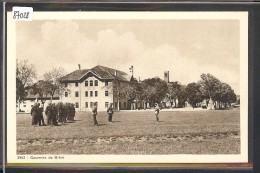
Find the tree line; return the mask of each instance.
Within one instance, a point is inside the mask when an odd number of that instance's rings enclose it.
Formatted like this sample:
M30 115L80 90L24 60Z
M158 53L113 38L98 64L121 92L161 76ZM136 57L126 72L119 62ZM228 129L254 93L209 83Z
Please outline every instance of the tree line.
M117 104L122 99L126 98L130 100L136 100L153 105L162 101L166 98L168 98L173 106L181 108L185 107L187 102L194 108L198 106L201 102L206 101L207 106L211 104L215 106L215 109L220 109L225 108L229 106L233 103L237 101L237 97L233 89L226 83L222 82L214 76L208 73L209 74L201 74L201 78L199 81L190 83L188 85L184 85L177 81L167 83L163 80L157 77L153 78L146 79L140 82L135 79L129 82L116 80L113 86L114 96L118 99Z
M235 91L226 83L221 82L220 80L211 74L207 73L208 74L201 74L201 78L199 81L190 83L188 85L184 85L177 81L167 83L163 80L157 77L146 79L141 82L132 77L130 81L123 81L116 79L112 82L111 89L117 101L118 105L121 99L136 100L153 105L156 103L160 103L163 99L168 98L175 107L185 107L187 102L194 108L198 106L198 104L206 100L206 104L210 106L214 105L216 109L222 109L237 101ZM19 105L27 96L27 94L37 95L38 99L44 104L46 100L44 98L50 96L51 101L54 94L61 96L65 91L69 91L62 82L61 79L66 74L63 68L54 68L43 75L43 80L37 80L37 74L34 65L29 63L27 59L21 61L17 61L16 78L16 100Z
M64 85L62 84L61 79L66 73L64 69L62 68L54 68L51 70L43 74L43 80L37 80L37 73L34 65L29 63L28 60L24 60L18 61L17 59L16 66L16 102L17 102L19 106L19 111L20 109L20 103L25 100L28 95L30 94L37 97L40 102L44 105L46 101L46 98L49 97L51 101L55 94L59 96L63 94L63 92L67 90L66 89Z

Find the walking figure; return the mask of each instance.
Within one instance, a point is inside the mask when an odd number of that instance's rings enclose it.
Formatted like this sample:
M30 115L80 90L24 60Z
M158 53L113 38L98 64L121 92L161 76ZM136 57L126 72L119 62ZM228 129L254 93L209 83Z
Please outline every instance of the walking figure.
M111 103L107 110L107 112L109 116L108 115L108 120L111 124L112 122L112 117L114 112L113 111L113 106L112 108L113 104L114 103Z
M94 126L98 126L98 123L96 118L97 114L97 103L96 101L93 105L92 109L92 113L94 122Z
M160 109L157 103L155 105L155 111L156 119L159 123L159 113Z

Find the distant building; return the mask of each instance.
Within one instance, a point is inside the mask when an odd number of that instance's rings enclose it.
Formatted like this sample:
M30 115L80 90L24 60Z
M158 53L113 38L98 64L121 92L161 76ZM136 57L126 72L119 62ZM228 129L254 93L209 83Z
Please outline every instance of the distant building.
M29 92L29 89L27 89L27 97L19 104L20 103L16 103L16 112L21 112L30 113L32 107L36 102L42 104L40 105L44 107L44 111L47 106L48 102L50 102L52 100L52 103L58 103L60 99L57 93L56 95L56 92L52 98L51 97L50 95L46 95L41 98L40 98L38 94L34 95ZM44 105L43 103L44 101Z
M131 76L124 72L114 69L99 65L89 69L80 69L72 72L62 77L62 81L67 89L61 97L60 100L63 102L67 102L74 103L77 111L87 111L91 110L92 106L93 106L94 102L97 102L99 111L105 111L108 107L110 103L113 103L114 109L118 109L119 104L119 110L130 109L130 104L127 99L120 99L120 103L118 104L113 91L113 83L114 79L125 81L130 81Z

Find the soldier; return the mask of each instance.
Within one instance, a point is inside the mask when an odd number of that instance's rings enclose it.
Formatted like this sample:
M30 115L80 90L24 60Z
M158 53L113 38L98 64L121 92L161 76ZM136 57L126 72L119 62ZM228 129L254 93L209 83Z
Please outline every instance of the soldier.
M70 112L70 103L66 103L64 106L64 118L67 120L69 120Z
M35 127L38 122L38 105L36 102L33 107L31 109L32 123L33 126Z
M111 124L112 123L113 109L112 105L113 107L113 103L111 103L107 110L107 112L109 116L108 115L108 120Z
M63 121L62 113L62 109L63 103L61 102L59 102L56 107L57 107L58 118L57 119L58 123L62 123Z
M71 109L72 113L72 121L75 121L75 114L76 112L74 104L72 104L72 111Z
M92 113L94 122L94 126L98 126L98 123L96 118L97 114L97 102L95 102L92 108Z
M45 113L47 117L47 125L51 125L52 126L53 125L52 120L52 114L51 103L49 102L47 107L46 108Z
M68 121L71 121L72 119L72 103L67 103L67 116L66 117Z
M60 112L61 115L60 115L62 123L66 123L67 122L66 115L66 108L65 104L62 104Z
M44 107L40 106L38 111L39 117L38 116L39 120L38 118L39 124L39 126L43 125L44 127L45 125L43 114L43 108Z
M52 114L52 124L55 126L59 125L58 124L57 120L58 114L58 112L57 107L55 103L54 102L51 106Z
M155 105L155 111L156 119L159 123L159 113L160 109L157 103Z

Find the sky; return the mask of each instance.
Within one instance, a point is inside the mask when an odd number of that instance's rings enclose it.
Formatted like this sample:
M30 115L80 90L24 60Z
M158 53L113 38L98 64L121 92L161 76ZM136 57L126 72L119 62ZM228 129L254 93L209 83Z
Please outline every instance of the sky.
M134 69L134 77L142 79L157 77L163 78L164 71L169 71L170 77L170 81L178 81L183 84L199 81L201 73L209 73L215 76L221 81L229 84L234 90L237 95L240 91L240 51L239 20L178 20L174 19L168 20L136 20L130 20L37 20L30 22L16 22L16 54L18 61L26 59L36 67L38 79L42 78L43 74L52 69L62 67L68 73L78 69L78 64L81 64L81 69L88 69L97 65L101 65L117 69L130 74L129 68L133 65Z

